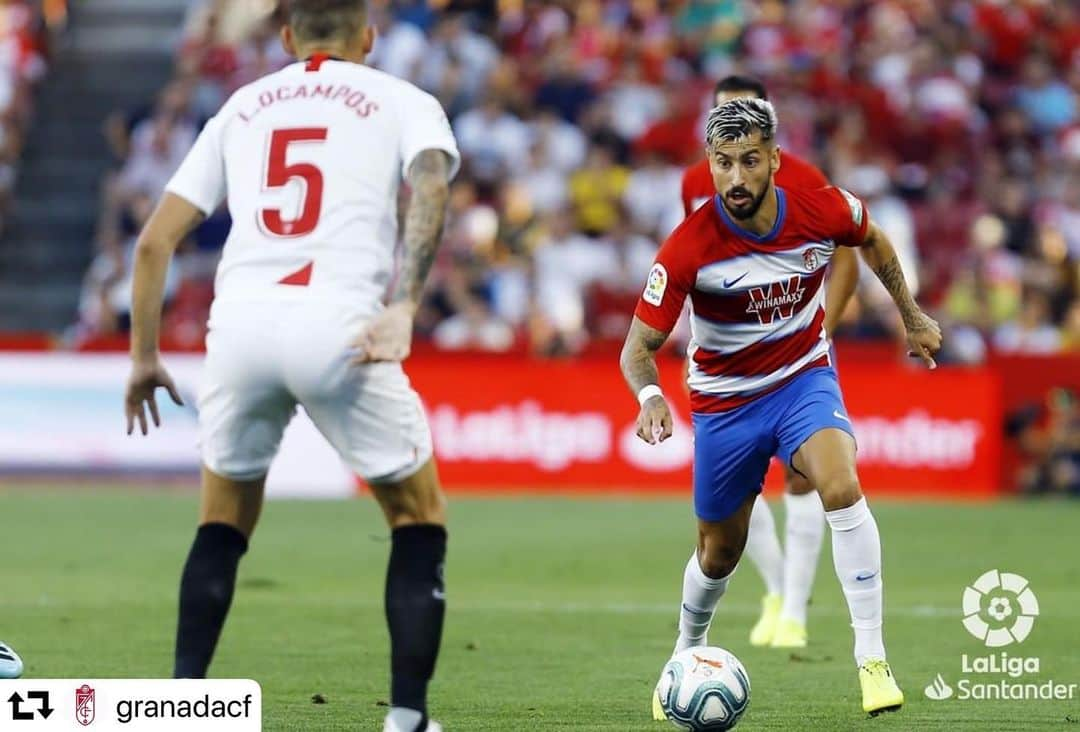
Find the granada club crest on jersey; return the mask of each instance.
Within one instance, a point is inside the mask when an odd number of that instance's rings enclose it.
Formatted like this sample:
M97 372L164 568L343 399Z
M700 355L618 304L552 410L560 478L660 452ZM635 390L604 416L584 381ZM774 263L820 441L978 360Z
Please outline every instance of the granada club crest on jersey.
M807 271L815 271L819 265L819 259L817 251L812 248L806 250L803 254L804 266Z
M802 286L802 276L795 275L783 282L770 282L767 287L753 287L747 291L750 301L746 311L749 314L756 314L761 325L771 325L775 319L786 320L792 318L795 308L803 299L806 288Z
M668 274L664 266L659 263L655 263L651 269L643 295L643 299L648 303L658 307L661 304L668 281Z
M83 726L88 726L94 721L95 715L95 689L85 684L75 690L75 716L78 723Z

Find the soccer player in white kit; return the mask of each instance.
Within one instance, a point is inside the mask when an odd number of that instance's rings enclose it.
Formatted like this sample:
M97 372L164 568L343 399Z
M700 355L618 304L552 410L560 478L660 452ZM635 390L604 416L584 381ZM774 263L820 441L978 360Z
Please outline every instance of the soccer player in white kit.
M413 318L442 230L450 181L460 157L444 111L434 97L404 81L362 65L375 40L363 0L291 0L282 34L283 45L300 61L238 90L206 125L139 238L135 259L131 344L132 369L125 398L127 429L147 432L146 408L156 426L160 421L153 391L162 386L178 404L180 398L159 356L158 339L164 277L174 249L201 220L227 199L233 223L217 272L209 325L204 383L199 398L202 487L199 527L182 574L174 677L205 677L231 601L237 569L261 510L266 475L289 420L300 404L345 461L370 484L393 533L384 602L391 640L391 704L384 730L407 732L441 729L427 716L426 695L438 652L444 616L445 503L436 472L429 429L419 399L399 364L409 354ZM393 278L398 186L404 176L411 190L403 232L403 261Z

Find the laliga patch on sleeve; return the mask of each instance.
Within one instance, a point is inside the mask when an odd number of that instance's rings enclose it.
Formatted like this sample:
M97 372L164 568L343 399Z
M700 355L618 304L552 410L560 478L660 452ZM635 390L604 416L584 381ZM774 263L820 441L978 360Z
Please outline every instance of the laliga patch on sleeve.
M843 188L837 188L846 200L850 208L853 221L857 227L861 227L864 215L862 202L852 194Z
M643 295L643 299L647 302L655 306L660 306L668 281L668 275L663 265L659 263L655 263L651 269Z

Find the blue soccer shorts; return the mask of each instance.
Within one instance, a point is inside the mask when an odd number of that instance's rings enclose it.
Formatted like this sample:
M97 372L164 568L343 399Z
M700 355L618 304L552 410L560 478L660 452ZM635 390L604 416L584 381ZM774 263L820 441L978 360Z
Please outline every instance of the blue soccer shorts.
M792 457L813 434L826 428L837 428L854 435L833 366L810 368L781 387L742 406L719 413L693 413L692 418L694 430L694 504L697 517L707 521L720 521L733 514L748 497L761 491L771 456L776 455L787 465L791 465Z

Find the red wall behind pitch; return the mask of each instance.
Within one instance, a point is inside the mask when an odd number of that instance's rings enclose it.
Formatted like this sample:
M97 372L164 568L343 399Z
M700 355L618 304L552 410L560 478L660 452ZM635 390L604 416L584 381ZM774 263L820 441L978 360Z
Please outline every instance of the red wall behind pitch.
M562 490L688 492L692 447L686 398L681 383L681 361L664 360L661 380L679 412L674 437L659 447L647 445L633 436L637 405L624 386L615 359L580 359L569 362L542 361L519 357L451 355L411 359L406 368L428 407L442 479L452 489L504 490L516 486ZM841 370L841 381L860 442L859 472L868 493L978 498L999 491L1002 413L999 378L989 369L940 369L932 373L916 368L848 363Z
M919 367L852 364L841 366L840 378L848 410L854 421L859 448L858 469L863 485L868 491L950 497L970 497L997 493L1000 486L1000 459L1002 447L1002 419L1001 386L997 373L988 369L939 369L931 372Z

